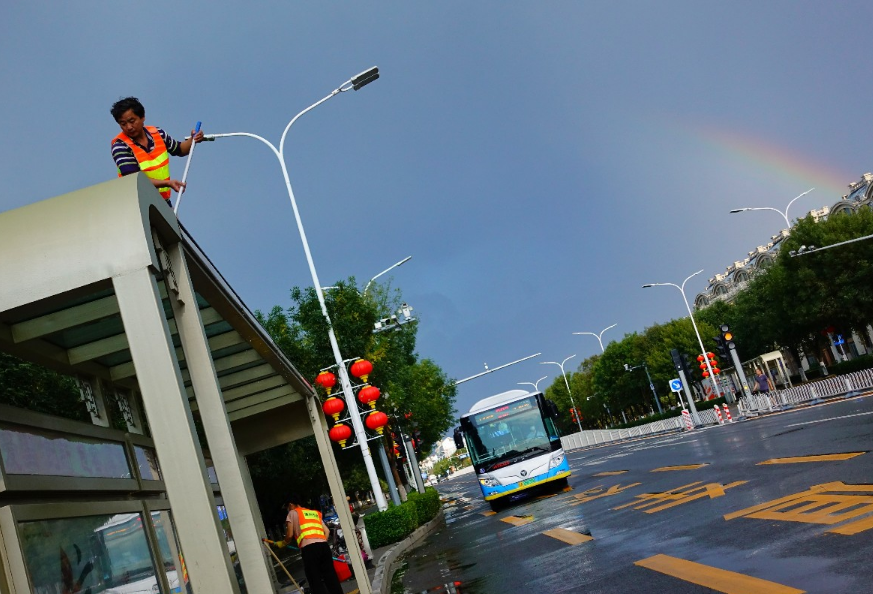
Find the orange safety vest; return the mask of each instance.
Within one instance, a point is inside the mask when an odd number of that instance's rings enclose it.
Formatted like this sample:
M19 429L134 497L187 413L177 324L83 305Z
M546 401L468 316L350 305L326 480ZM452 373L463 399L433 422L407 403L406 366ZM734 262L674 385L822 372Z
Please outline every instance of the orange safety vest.
M297 546L300 547L302 541L307 538L315 538L327 540L327 535L325 534L322 522L322 514L317 511L298 507L296 510L300 527L300 533L297 539Z
M142 171L151 179L170 180L169 163L169 155L165 144L156 127L146 125L145 131L151 135L154 143L153 150L148 152L143 149L122 132L112 139L112 144L119 140L125 143L132 151ZM171 189L167 187L158 188L161 195L165 200L169 201L171 196ZM120 169L117 176L122 177Z

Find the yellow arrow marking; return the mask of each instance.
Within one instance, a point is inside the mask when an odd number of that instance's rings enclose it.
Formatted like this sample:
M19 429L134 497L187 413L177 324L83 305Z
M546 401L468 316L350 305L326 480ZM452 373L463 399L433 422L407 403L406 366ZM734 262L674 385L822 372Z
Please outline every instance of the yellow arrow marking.
M610 476L619 475L628 472L627 470L619 470L615 471L606 471L595 474L591 475L595 477Z
M773 582L665 555L661 554L635 562L635 564L688 582L696 584L727 594L747 594L751 593L760 594L804 594L805 591Z
M691 470L695 470L709 465L706 463L701 464L686 465L672 466L662 467L654 469L650 472L663 472L670 471Z
M847 460L862 455L867 452L850 452L852 453L818 455L782 458L775 458L758 463L758 465L783 464L815 462L840 461Z
M501 518L501 521L511 524L515 526L519 526L527 524L534 520L533 516L527 515L529 516L510 516L505 518Z
M593 540L593 537L573 531L561 528L555 528L543 532L542 534L556 539L574 546L586 542Z
M483 512L480 514L487 517L488 516L494 515L497 513L493 511L485 511L487 512Z

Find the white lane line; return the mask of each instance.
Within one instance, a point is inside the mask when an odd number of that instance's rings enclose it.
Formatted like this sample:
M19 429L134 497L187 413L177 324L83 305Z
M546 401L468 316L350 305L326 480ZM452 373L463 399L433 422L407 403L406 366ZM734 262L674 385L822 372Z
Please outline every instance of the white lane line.
M873 414L873 411L866 412L827 418L800 423L786 425L785 427L792 427L824 422L854 417L868 415Z

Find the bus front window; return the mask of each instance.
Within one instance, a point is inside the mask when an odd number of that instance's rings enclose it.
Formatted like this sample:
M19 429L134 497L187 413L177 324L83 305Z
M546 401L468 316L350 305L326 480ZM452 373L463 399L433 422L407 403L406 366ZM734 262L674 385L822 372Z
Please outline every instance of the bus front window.
M550 451L550 440L540 412L532 398L478 414L468 419L471 425L465 429L469 438L472 461L476 464L492 464L520 456L535 456Z

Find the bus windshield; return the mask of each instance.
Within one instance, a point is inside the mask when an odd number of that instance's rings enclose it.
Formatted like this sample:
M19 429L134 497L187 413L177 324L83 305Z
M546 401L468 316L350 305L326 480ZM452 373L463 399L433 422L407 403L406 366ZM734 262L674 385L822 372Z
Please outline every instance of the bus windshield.
M469 452L474 465L494 468L501 462L513 462L548 453L551 449L550 436L545 425L535 397L532 396L465 417L462 422L468 440Z

